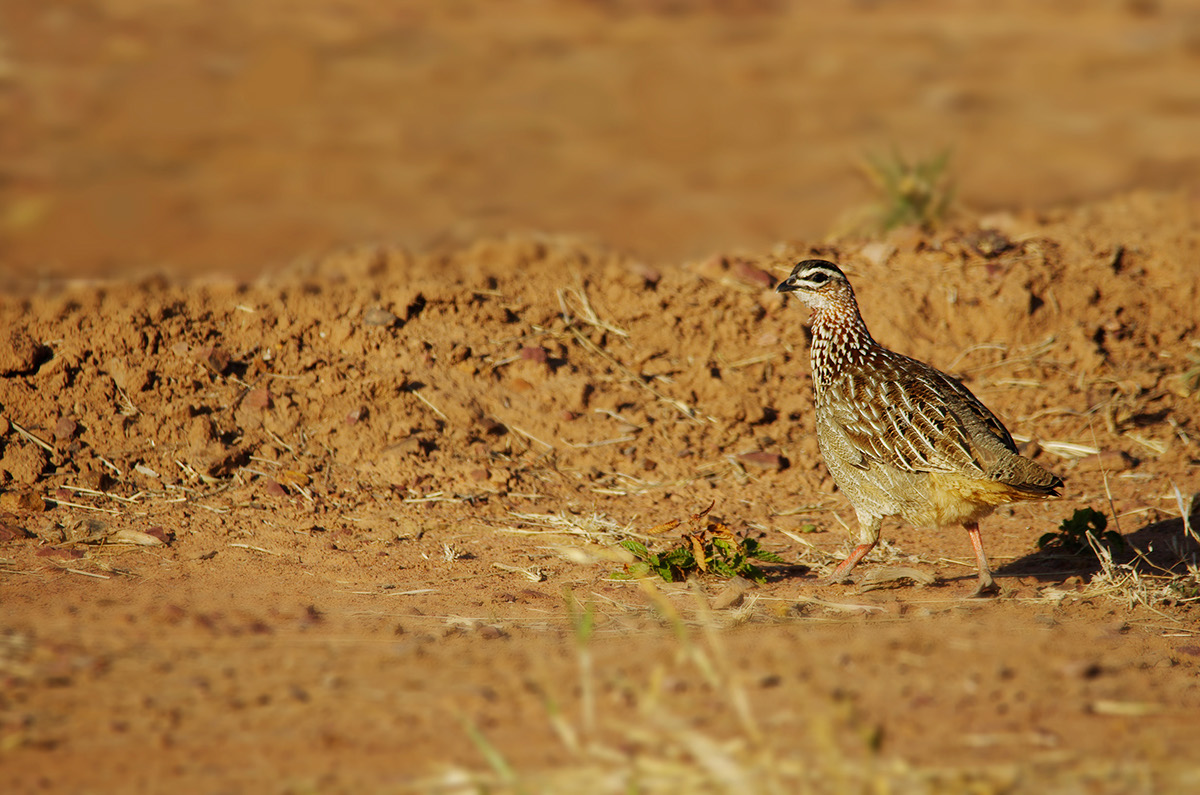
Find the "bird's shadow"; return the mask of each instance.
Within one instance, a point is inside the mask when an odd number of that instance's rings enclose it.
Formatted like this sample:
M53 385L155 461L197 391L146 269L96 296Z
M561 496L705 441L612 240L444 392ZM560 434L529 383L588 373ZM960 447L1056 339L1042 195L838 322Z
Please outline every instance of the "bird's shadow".
M1195 536L1188 534L1182 519L1174 518L1147 524L1121 537L1123 543L1110 546L1114 564L1129 566L1141 576L1178 576L1187 574L1189 565L1200 565L1200 545ZM1041 582L1060 582L1071 576L1080 576L1086 580L1103 570L1100 560L1090 549L1071 551L1051 545L998 567L993 573L1007 577L1031 577ZM1194 532L1200 529L1200 512L1195 512L1190 521Z
M1189 566L1200 566L1200 545L1195 536L1188 534L1182 519L1174 518L1149 523L1134 531L1120 536L1122 543L1112 549L1113 564L1129 566L1141 576L1169 577L1187 575ZM1044 583L1060 583L1076 575L1085 581L1103 570L1100 561L1090 549L1071 551L1055 545L1048 546L999 566L992 571L997 577L1020 578L1028 577ZM799 579L813 579L812 566L802 563L759 564L767 582L774 583ZM1190 519L1193 532L1200 534L1200 500ZM960 577L941 577L935 585L948 585L960 579L975 579L974 573Z

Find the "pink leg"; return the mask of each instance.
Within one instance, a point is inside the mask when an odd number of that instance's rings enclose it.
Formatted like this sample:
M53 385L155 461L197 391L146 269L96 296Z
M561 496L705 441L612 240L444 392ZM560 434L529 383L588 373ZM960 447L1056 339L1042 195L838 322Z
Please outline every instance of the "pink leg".
M963 524L968 533L976 556L979 575L979 584L973 596L993 595L999 591L991 575L987 559L983 548L977 522L970 522Z
M869 543L858 544L852 551L834 570L829 576L820 581L821 585L826 585L843 582L848 578L849 573L876 545L876 540Z

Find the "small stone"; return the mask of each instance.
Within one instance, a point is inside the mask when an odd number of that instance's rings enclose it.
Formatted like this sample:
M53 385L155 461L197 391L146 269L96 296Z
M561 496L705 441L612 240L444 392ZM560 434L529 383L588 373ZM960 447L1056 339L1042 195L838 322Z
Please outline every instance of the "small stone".
M527 346L522 348L520 354L522 359L532 361L539 363L546 363L548 359L548 353L542 346Z
M60 442L65 442L75 435L79 428L79 424L69 417L59 417L59 422L54 424L54 438Z
M736 457L741 463L772 470L780 471L788 466L785 458L778 454L761 451L754 451L741 454Z
M507 633L498 627L491 625L485 625L479 628L478 633L483 639L492 640L507 637Z
M96 491L104 491L109 481L108 475L104 472L93 468L87 467L80 474L78 478L79 484L86 488Z
M263 386L252 390L246 395L245 402L251 408L263 410L271 408L272 404L272 399L269 390Z
M354 425L367 418L369 412L366 406L361 406L347 413L344 419L347 425Z
M377 307L373 307L364 311L363 318L364 325L373 326L385 327L394 325L399 319L395 314L387 310Z
M217 374L223 374L229 366L231 359L230 354L225 350L217 346L209 346L201 349L197 352L199 361Z
M471 471L470 474L471 479L477 481L484 481L489 479L490 473L488 469L484 468L479 468Z
M279 483L273 479L269 479L266 484L265 490L268 495L275 497L287 497L287 490Z

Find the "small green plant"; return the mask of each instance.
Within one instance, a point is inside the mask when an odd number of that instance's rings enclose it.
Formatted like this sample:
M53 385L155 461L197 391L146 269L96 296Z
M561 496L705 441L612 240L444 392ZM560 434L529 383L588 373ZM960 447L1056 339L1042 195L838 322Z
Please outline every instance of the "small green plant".
M751 561L784 563L778 555L761 548L757 540L736 535L722 522L706 522L705 518L714 505L710 505L707 509L690 517L693 530L684 534L679 545L662 552L653 552L643 543L634 539L625 539L619 543L638 560L613 576L618 579L633 579L653 573L670 582L682 580L695 573L710 573L723 578L738 576L760 583L765 582L765 573ZM676 519L647 530L652 534L665 532L679 526L681 521Z
M1090 508L1077 509L1071 517L1062 521L1057 531L1045 534L1037 541L1039 549L1056 549L1068 554L1077 555L1094 550L1088 539L1089 535L1095 544L1102 546L1110 553L1124 548L1125 542L1120 533L1107 529L1107 518L1103 513Z
M865 155L860 167L865 177L880 195L877 220L880 231L887 231L900 226L914 225L930 231L943 221L951 206L954 192L953 183L947 173L951 150L945 149L931 157L910 162L894 147L890 156L869 153Z

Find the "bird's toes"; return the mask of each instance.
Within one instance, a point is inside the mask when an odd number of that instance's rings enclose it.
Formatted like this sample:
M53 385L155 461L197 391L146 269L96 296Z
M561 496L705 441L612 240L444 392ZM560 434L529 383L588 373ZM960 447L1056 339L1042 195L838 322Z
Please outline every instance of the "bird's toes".
M976 589L970 594L969 598L991 598L1000 595L1000 587L993 581L989 578L988 580L979 582Z

